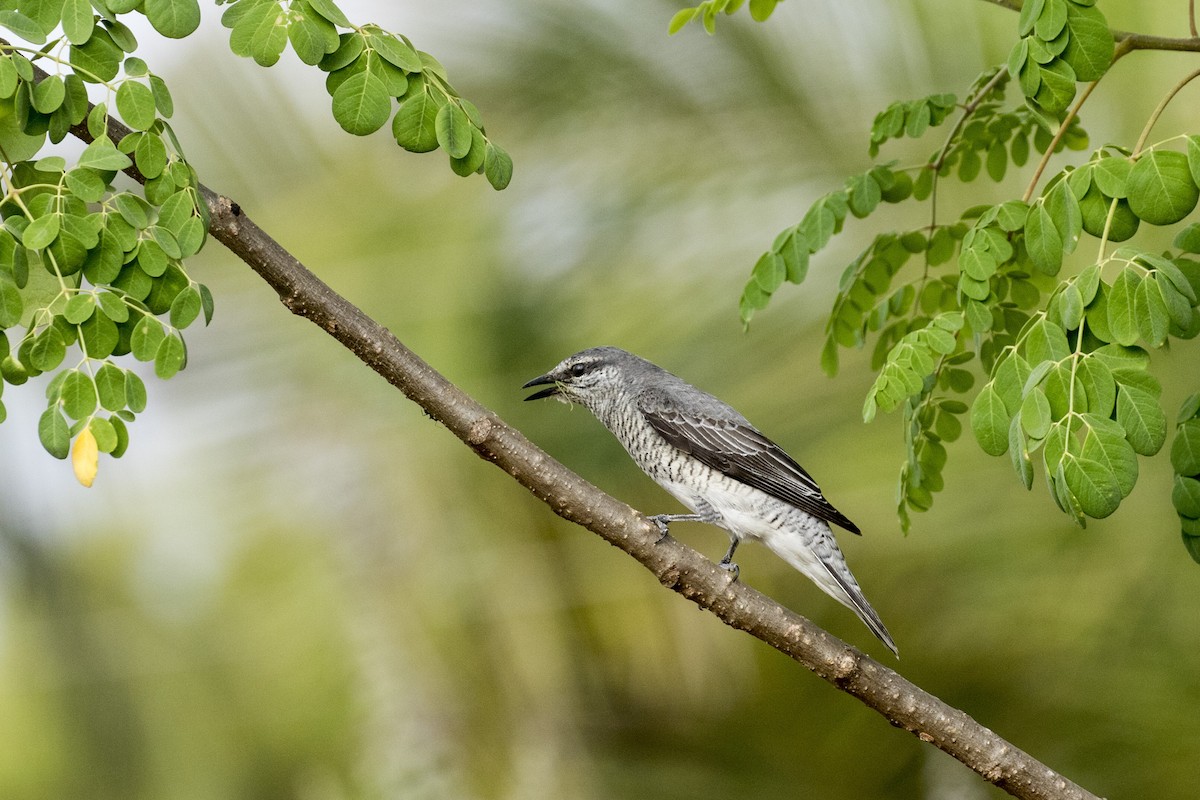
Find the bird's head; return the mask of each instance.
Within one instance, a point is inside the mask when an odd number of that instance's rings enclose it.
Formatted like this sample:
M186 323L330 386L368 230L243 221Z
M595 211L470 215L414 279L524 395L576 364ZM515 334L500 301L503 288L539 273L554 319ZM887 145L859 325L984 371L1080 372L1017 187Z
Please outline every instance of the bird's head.
M567 358L548 372L527 382L522 388L548 386L528 397L526 401L552 397L568 403L574 402L593 409L600 399L613 393L625 384L628 366L639 358L615 347L597 347L577 353Z

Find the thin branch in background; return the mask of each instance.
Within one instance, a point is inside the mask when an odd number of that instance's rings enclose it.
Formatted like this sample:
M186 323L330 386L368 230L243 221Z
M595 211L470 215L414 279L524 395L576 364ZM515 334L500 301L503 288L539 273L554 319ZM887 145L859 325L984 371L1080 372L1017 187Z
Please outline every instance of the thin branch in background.
M1097 85L1099 80L1089 83L1085 89L1071 107L1042 156L1021 199L1027 204L1031 199L1050 159L1054 154L1060 142L1081 108Z

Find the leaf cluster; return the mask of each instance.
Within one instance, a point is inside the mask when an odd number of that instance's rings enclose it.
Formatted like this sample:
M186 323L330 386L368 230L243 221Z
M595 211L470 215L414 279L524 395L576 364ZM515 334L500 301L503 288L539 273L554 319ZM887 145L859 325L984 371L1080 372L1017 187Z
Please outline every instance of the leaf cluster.
M696 6L684 8L675 13L669 23L668 32L673 35L681 30L691 21L699 21L710 35L715 33L716 18L720 14L732 15L746 4L746 0L705 0ZM780 0L749 0L748 6L750 15L755 21L762 22L769 18Z
M138 40L119 16L139 12L165 37L180 38L195 32L201 18L197 0L0 0L0 25L27 44L0 43L0 392L44 373L50 374L39 432L44 447L57 458L71 457L77 478L88 486L95 477L100 453L122 455L128 443L128 426L146 406L146 387L135 371L120 364L121 357L151 363L156 377L170 378L187 364L187 349L182 332L202 315L207 324L214 313L212 293L188 273L185 262L205 245L210 217L197 177L169 123L175 105L166 85L137 54ZM418 153L443 148L457 174L483 173L497 190L511 181L512 159L487 136L477 108L453 89L437 59L375 25L354 26L332 0L232 0L223 14L232 50L265 66L274 65L289 42L301 61L325 71L335 119L349 132L363 136L385 125L399 99L392 132L402 147ZM60 143L72 130L88 143L73 164L61 156L40 156L47 143ZM134 176L138 183L122 181L121 172ZM7 414L0 400L0 422Z
M354 26L331 0L229 0L221 23L231 30L230 47L235 54L251 58L264 67L275 65L289 42L300 60L327 73L325 86L332 99L332 116L346 132L359 136L372 134L392 119L392 133L398 144L407 151L420 153L443 149L449 157L451 169L460 176L482 173L496 190L504 189L512 178L512 161L507 152L487 136L478 108L454 90L442 65L432 55L416 49L408 38L388 32L376 25ZM394 100L400 104L393 117Z
M1182 405L1178 417L1175 436L1170 455L1174 476L1172 502L1180 518L1182 536L1185 547L1193 559L1200 563L1200 392L1189 397Z
M787 282L803 282L812 258L853 218L866 218L882 204L936 199L939 180L1001 180L1040 154L1026 196L962 210L956 219L943 220L932 202L929 224L912 230L879 232L844 271L826 327L820 364L831 375L837 372L840 349L872 346L871 366L877 373L862 412L868 422L880 411L902 411L906 457L901 467L898 513L907 530L911 511L927 510L942 485L948 445L960 437L966 416L978 445L992 456L1008 455L1019 480L1029 489L1040 463L1052 499L1078 524L1113 513L1138 480L1139 460L1162 450L1168 431L1151 352L1200 334L1200 224L1180 230L1173 250L1161 253L1133 243L1141 227L1174 225L1190 217L1200 198L1200 135L1178 135L1148 146L1104 145L1081 164L1064 166L1034 195L1050 153L1089 147L1075 107L1068 112L1078 82L1100 80L1114 57L1114 39L1101 12L1089 0L1027 0L1022 7L1015 44L1007 65L985 71L973 82L964 101L948 93L892 103L873 119L868 150L874 158L891 139L922 137L935 128L949 128L944 140L925 162L911 166L878 163L815 202L798 224L782 231L755 264L738 304L745 323ZM1172 453L1177 475L1174 497L1190 552L1196 553L1200 522L1200 466L1188 460L1190 436L1200 438L1197 401L1183 408ZM1004 89L1015 79L1024 102L1010 107Z
M209 290L188 275L183 262L202 248L207 237L208 211L199 194L199 182L167 120L173 113L173 101L165 83L134 55L137 39L106 4L100 16L73 3L26 0L6 10L0 21L39 44L61 25L60 46L34 51L17 46L0 47L0 147L4 160L0 207L0 384L20 385L45 372L53 375L46 388L47 408L37 428L43 445L54 457L65 458L76 440L75 474L86 484L94 477L99 452L120 456L128 444L128 426L146 406L146 389L138 375L115 361L122 356L153 363L156 375L168 379L186 365L186 349L181 332L201 315L210 320L214 303ZM91 140L72 165L62 156L37 157L45 143L61 141L74 125L85 127ZM170 13L172 6L147 2L119 11L142 10L166 34L182 33L182 16ZM90 104L88 86L101 87L128 128L118 142L109 137L109 101ZM138 190L117 185L121 170L135 170L145 182ZM35 71L37 61L52 67L53 73Z

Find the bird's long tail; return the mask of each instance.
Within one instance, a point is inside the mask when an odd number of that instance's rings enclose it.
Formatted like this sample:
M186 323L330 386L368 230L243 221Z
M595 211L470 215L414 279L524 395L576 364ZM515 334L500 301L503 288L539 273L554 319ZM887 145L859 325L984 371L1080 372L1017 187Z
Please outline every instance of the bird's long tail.
M809 517L799 529L789 528L763 538L764 543L774 552L809 578L820 588L836 600L851 609L882 642L898 657L897 646L877 613L864 596L827 524Z

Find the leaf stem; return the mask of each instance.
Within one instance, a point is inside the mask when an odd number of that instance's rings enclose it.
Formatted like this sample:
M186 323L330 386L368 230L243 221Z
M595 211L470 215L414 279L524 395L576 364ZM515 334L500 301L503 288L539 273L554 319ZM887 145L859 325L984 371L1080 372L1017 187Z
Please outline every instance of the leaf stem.
M1165 95L1149 118L1134 148L1131 158L1135 159L1139 156L1152 129L1167 106L1175 96L1179 92L1190 82L1200 76L1200 69L1196 69L1182 79Z
M1029 203L1043 174L1048 162L1055 152L1059 144L1084 103L1098 84L1098 80L1089 83L1085 89L1069 110L1066 116L1060 124L1058 130L1043 154L1022 197L1023 202Z

